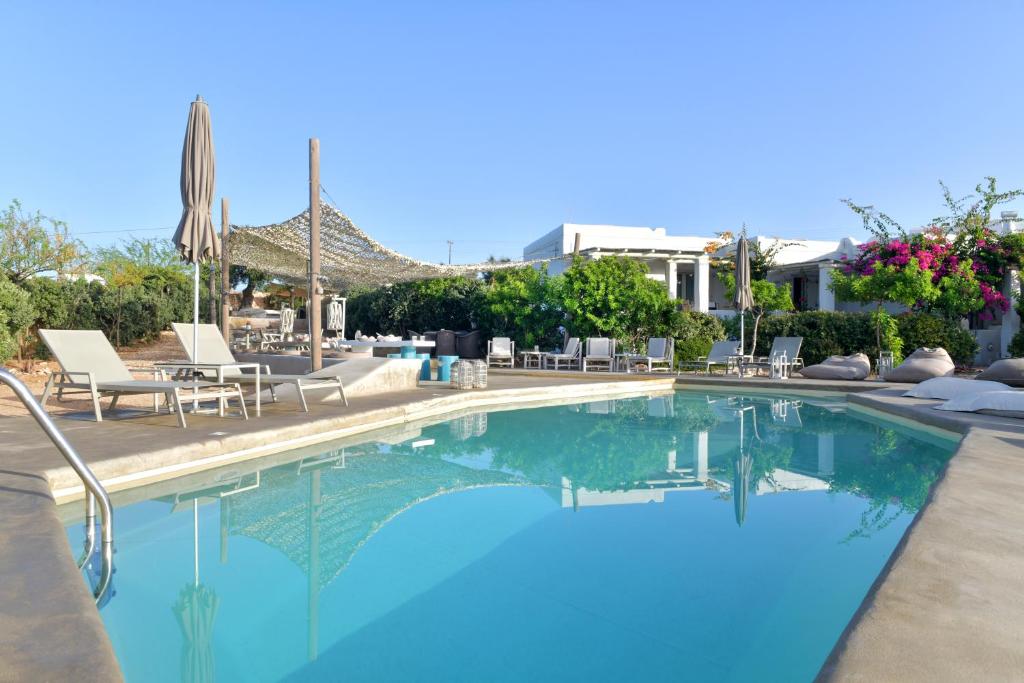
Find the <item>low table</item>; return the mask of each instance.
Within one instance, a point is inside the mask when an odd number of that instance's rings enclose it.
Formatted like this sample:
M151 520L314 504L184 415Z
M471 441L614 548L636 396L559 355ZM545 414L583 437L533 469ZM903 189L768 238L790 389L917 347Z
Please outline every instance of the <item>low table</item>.
M525 369L541 369L542 367L543 359L546 353L538 350L532 351L524 351L520 352L522 359L522 367Z
M153 365L162 370L174 370L177 377L188 371L196 372L205 370L217 372L217 382L223 384L225 370L236 370L255 369L255 409L257 417L261 416L261 367L260 363L245 362L228 364L180 362L157 362ZM223 417L224 409L224 399L219 400L219 414Z

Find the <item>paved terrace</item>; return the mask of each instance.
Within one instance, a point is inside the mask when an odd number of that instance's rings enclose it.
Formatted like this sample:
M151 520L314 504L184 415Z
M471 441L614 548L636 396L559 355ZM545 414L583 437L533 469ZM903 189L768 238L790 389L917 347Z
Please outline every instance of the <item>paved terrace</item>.
M942 413L930 409L937 402L901 398L903 387L874 382L775 381L686 375L677 381L680 388L847 395L852 409L878 412L966 435L957 454L819 674L820 681L1020 680L1024 675L1024 584L1018 578L1024 570L1024 501L1019 493L1024 489L1024 422L1012 419ZM411 420L448 417L452 412L481 408L515 407L604 395L626 395L669 389L672 378L516 372L492 372L489 390L464 393L435 387L354 400L350 409L316 405L310 415L299 414L290 403L267 406L262 419L248 421L200 416L191 418L188 430L177 429L171 416L150 416L100 424L65 418L59 424L121 504L136 497L139 485L159 486L173 476L202 477L206 470L328 440L352 437L383 426L398 432ZM77 519L72 506L55 507L54 496L66 502L82 494L76 480L29 418L3 418L0 425L10 462L0 474L0 567L0 680L116 680L121 676L97 611L72 559L60 515Z

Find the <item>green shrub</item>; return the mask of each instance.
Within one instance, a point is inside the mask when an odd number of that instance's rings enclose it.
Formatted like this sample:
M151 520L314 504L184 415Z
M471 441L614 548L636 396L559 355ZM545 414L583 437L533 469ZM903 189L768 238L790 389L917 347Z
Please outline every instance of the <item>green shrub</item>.
M675 356L678 361L692 361L701 356L706 356L715 341L726 339L726 330L721 320L712 314L688 311L673 314L672 327L672 335L675 339Z
M391 285L372 290L351 293L348 302L346 327L353 332L357 330L367 334L380 333L405 335L411 331L422 333L428 330L448 329L457 330L471 329L476 326L484 303L484 284L479 280L466 277L453 277Z
M908 313L897 316L898 332L904 343L904 350L909 353L918 348L925 347L942 347L948 351L955 363L963 365L971 363L979 347L974 336L955 322L945 318L925 313Z
M8 361L18 353L20 338L32 323L36 314L28 294L17 286L5 279L0 279L0 363Z
M1020 357L1024 357L1024 330L1017 332L1012 338L1008 346L1008 351L1011 356L1016 358Z

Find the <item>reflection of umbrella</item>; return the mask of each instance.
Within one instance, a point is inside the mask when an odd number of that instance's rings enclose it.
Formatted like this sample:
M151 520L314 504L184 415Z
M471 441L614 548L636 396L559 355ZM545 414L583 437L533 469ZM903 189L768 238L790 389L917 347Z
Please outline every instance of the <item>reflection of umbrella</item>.
M742 233L737 244L735 260L735 292L733 301L734 307L740 314L740 353L744 354L744 312L753 307L753 296L750 283L750 267L747 237Z
M201 360L198 345L199 301L199 263L219 259L220 245L212 219L212 204L214 192L214 155L209 110L202 98L198 96L191 106L182 153L180 184L183 213L173 238L174 243L184 261L194 265L193 338L193 351L196 361Z
M735 517L738 525L742 526L745 519L750 482L750 478L753 461L752 457L744 452L744 435L745 415L747 410L754 410L753 405L739 409L740 427L740 445L738 457L734 464L734 476L732 489Z
M184 638L181 659L181 673L183 682L214 681L215 668L212 647L213 626L219 602L218 598L212 589L199 583L198 524L198 498L193 498L194 529L194 582L184 587L172 609L176 616Z
M213 590L201 584L194 583L186 586L182 589L173 610L183 634L184 640L181 658L181 677L183 681L200 682L215 680L215 668L212 647L213 627L219 600Z

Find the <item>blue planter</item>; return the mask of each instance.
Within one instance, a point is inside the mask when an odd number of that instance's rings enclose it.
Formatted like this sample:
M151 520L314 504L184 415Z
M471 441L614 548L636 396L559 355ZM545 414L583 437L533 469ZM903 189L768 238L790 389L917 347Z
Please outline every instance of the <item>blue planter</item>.
M449 355L445 355L441 356L438 356L438 381L448 382L451 378L451 366L453 362L459 359L459 356Z
M422 381L429 381L432 379L431 364L431 357L429 353L423 353L419 354L416 354L416 358L422 360L422 365L419 379Z

